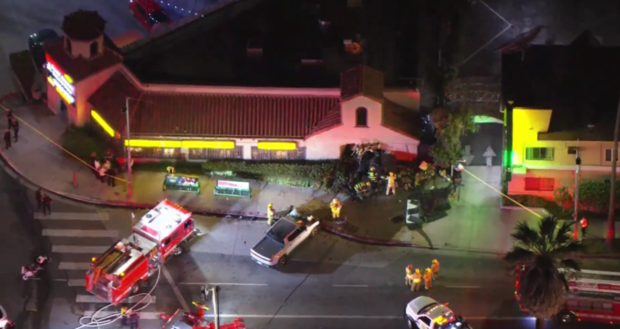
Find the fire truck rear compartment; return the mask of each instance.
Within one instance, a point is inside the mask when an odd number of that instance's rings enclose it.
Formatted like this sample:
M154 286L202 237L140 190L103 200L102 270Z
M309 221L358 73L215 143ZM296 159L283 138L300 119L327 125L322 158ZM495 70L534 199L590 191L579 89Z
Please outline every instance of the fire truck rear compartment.
M131 257L131 253L125 253L115 249L113 249L110 253L105 256L103 260L102 259L99 266L104 273L110 274L116 272L116 270L126 263Z

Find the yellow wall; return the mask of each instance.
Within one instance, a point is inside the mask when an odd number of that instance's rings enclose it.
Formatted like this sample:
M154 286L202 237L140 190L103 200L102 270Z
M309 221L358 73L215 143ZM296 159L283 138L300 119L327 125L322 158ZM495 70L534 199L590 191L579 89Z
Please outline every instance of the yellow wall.
M548 131L552 110L534 110L518 108L513 110L513 153L512 158L514 167L529 167L542 168L547 167L551 168L559 166L571 166L575 164L575 155L568 153L568 148L577 146L577 141L538 141L538 132L544 133ZM610 166L611 162L605 161L605 150L613 148L613 142L581 141L579 144L580 156L582 160L582 166ZM554 147L554 157L552 161L546 160L526 160L526 147Z

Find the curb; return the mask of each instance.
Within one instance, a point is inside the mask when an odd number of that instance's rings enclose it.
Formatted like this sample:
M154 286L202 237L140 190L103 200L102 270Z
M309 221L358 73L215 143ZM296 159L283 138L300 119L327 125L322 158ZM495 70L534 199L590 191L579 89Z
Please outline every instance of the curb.
M396 240L389 240L375 239L363 237L343 232L337 229L330 225L326 224L321 224L321 229L332 234L348 240L365 244L372 245L382 246L401 247L409 247L416 248L433 250L438 248L434 248L413 244L404 242Z

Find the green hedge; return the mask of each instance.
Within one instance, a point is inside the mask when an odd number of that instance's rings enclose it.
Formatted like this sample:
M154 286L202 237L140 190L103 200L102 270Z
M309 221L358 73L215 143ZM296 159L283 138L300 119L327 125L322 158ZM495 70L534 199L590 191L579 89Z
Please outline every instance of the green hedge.
M62 146L70 152L87 161L89 160L92 153L96 152L99 156L103 156L105 150L111 147L110 139L105 137L101 131L91 124L86 124L81 127L71 126L68 128L64 136Z
M270 183L283 185L304 187L325 188L331 188L334 176L339 174L339 167L338 162L278 162L234 161L209 161L202 164L203 169L208 173L214 173L216 174L230 171L236 176L243 178L262 180Z
M569 207L560 207L555 201L551 201L539 196L527 195L509 195L511 198L525 206L535 208L543 208L552 215L560 219L568 219L572 217L573 211L572 205ZM608 212L594 212L583 208L583 203L582 208L579 212L580 217L584 216L588 218L606 218ZM518 206L515 203L504 197L503 202L503 206Z

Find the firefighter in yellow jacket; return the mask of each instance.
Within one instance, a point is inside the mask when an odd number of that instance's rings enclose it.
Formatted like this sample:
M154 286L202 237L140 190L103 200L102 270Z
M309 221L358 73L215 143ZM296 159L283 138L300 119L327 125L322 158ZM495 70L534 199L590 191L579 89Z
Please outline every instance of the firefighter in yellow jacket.
M425 271L423 278L424 280L425 288L426 290L430 290L432 285L432 280L433 278L432 273L430 268L427 268Z
M272 203L269 203L267 207L267 211L268 225L273 225L273 223L275 212L274 208Z
M419 291L421 287L421 283L422 277L421 273L419 269L416 269L414 274L413 275L413 282L411 290L414 291Z
M336 198L334 198L330 204L330 206L332 214L332 218L335 219L340 218L340 213L342 206L341 202Z
M436 280L439 278L439 274L440 264L435 258L433 261L432 259L432 268L431 266L432 272L432 277L435 281Z
M396 188L396 177L394 173L390 171L389 176L387 179L388 180L386 193L389 197L390 193L391 193L395 195L396 193L395 186Z

